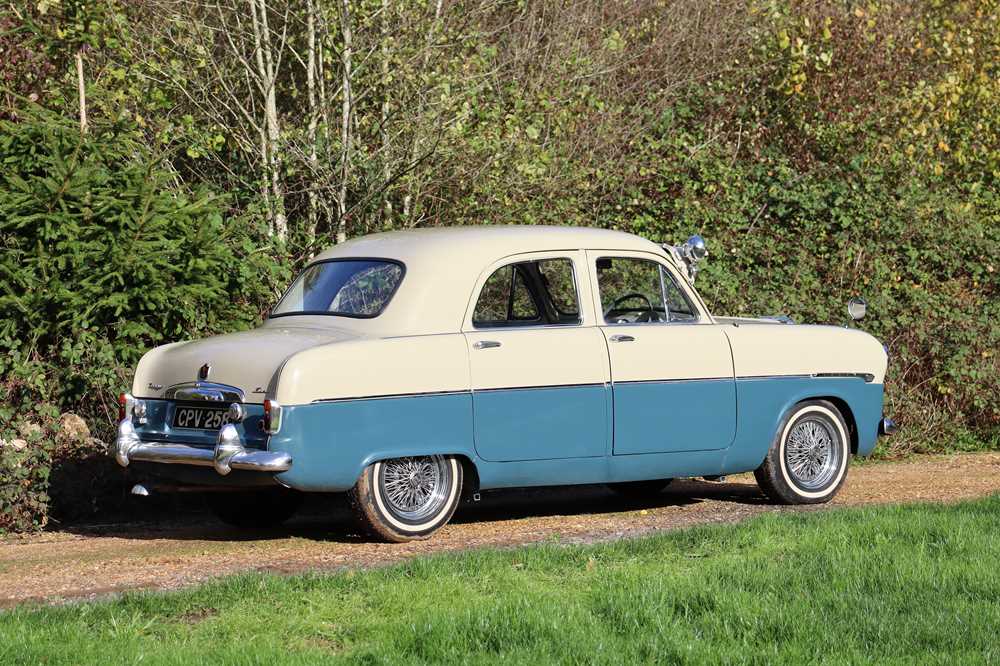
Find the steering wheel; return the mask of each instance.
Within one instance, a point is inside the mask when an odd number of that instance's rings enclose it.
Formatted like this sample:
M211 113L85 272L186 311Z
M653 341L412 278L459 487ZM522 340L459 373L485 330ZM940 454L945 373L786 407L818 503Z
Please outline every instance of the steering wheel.
M637 321L653 321L655 313L651 300L644 294L637 292L632 292L615 299L611 307L604 313L605 319L612 313L619 310L621 304L633 299L640 299L645 301L645 308L624 308L623 311L641 312L646 311L646 319L637 318ZM629 323L627 322L617 322L620 323Z

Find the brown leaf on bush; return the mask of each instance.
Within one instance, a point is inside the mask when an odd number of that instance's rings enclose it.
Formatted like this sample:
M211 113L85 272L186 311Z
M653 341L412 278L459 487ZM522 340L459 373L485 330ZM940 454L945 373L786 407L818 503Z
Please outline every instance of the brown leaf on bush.
M42 431L42 427L37 423L29 421L26 421L19 424L17 428L18 432L24 440L30 440L33 435L40 434Z
M76 414L68 412L62 414L59 419L59 430L56 436L56 440L58 444L77 443L84 443L91 439L91 433L89 428L83 418Z

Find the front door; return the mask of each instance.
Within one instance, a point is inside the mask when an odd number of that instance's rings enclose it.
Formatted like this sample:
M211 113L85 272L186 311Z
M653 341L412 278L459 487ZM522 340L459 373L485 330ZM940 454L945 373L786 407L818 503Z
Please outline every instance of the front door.
M583 253L573 252L563 255L523 256L492 269L481 286L465 332L469 352L473 402L476 452L485 460L498 462L593 457L607 455L610 432L610 371L604 336L581 311L576 269Z
M676 275L655 256L642 253L615 253L587 252L599 296L601 322L610 357L613 393L614 455L620 455L725 449L734 441L736 428L736 391L731 350L723 329L711 322L682 287Z

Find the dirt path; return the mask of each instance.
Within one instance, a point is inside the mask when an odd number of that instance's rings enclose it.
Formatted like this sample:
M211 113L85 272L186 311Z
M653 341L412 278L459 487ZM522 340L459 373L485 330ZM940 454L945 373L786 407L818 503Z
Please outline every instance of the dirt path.
M0 541L0 608L28 600L47 601L92 598L131 589L172 589L238 571L296 572L382 564L421 554L491 546L508 546L551 540L567 543L607 540L698 524L735 522L763 512L794 510L767 504L748 474L720 483L687 480L675 482L663 493L641 504L620 500L602 486L487 492L480 503L461 507L453 522L429 541L398 545L365 542L356 534L345 506L339 499L312 508L284 529L250 534L229 529L202 513L171 522L93 526ZM855 466L833 506L924 501L949 501L977 497L1000 491L1000 453L927 457L908 462Z

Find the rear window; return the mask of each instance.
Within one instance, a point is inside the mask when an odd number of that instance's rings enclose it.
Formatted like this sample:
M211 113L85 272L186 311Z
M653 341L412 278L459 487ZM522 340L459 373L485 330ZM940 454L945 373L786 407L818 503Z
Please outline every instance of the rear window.
M299 275L271 313L271 317L301 314L318 314L365 318L378 316L386 307L397 289L405 272L402 264L394 261L375 259L352 259L320 262L310 265Z

